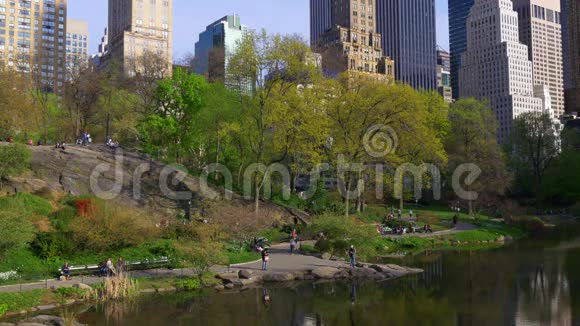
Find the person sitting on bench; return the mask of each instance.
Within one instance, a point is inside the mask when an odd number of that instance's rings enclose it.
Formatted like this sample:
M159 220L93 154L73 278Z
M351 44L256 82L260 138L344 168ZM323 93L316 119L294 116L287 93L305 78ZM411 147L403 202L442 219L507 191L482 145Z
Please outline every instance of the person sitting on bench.
M70 267L68 262L65 262L61 269L61 273L62 273L66 280L70 280L71 278L71 274Z

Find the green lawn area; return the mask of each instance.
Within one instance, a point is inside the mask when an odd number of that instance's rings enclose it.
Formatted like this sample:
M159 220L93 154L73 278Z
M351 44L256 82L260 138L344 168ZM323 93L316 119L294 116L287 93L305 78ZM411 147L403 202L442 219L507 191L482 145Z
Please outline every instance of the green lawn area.
M239 252L227 251L228 264L232 265L233 264L237 264L250 262L255 261L260 259L261 257L260 253L256 252L252 252L244 251Z
M52 294L50 291L44 290L34 290L30 291L14 293L0 293L0 317L5 313L21 311L30 309L43 303L47 302L46 297ZM3 309L5 311L2 313Z

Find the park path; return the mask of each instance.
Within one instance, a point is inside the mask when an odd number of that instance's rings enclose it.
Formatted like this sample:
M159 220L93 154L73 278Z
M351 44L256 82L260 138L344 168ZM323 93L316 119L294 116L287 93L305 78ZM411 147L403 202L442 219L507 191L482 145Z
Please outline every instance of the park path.
M47 289L65 287L71 287L80 283L91 285L102 283L105 277L87 276L75 276L69 281L61 281L57 279L53 279L32 283L11 285L5 286L0 286L0 293L17 292L29 291L39 289ZM152 270L134 271L128 272L128 276L135 278L159 278L170 277L193 276L198 274L196 270L192 269L150 269ZM228 271L228 267L224 266L215 266L210 269L215 273L224 273Z
M269 255L268 272L284 272L307 271L316 269L320 267L348 267L347 263L343 261L326 260L313 256L296 253L292 255L290 254L289 243L284 243L280 244L274 245L268 248ZM262 261L261 260L253 262L233 265L232 264L231 269L261 271L262 267ZM299 245L304 244L314 245L314 241L303 241L298 243Z

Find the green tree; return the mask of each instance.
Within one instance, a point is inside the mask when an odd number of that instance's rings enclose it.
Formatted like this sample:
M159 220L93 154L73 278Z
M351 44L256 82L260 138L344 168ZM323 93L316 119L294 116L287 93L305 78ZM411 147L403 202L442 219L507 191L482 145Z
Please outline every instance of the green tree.
M2 185L2 181L6 179L9 176L19 174L25 171L29 166L31 155L30 151L24 146L16 144L14 145L0 146L0 189Z
M481 176L473 183L467 186L465 190L477 192L479 201L503 195L510 185L511 177L507 169L504 153L497 141L497 134L498 122L488 103L471 98L458 100L452 104L449 116L451 124L451 131L446 143L446 147L449 157L448 173L452 175L461 164L476 164L481 170ZM474 214L477 201L473 199L468 199L469 213Z
M544 187L544 196L551 201L563 204L573 204L580 201L580 173L577 172L580 170L580 133L575 129L566 129L562 131L562 153L550 166L546 172Z
M2 226L0 229L0 260L4 259L8 251L26 246L33 240L35 233L34 227L31 222L21 216L7 212L0 212L0 223Z
M270 166L274 163L281 163L287 159L296 144L294 135L305 132L307 124L303 123L296 123L296 119L289 119L280 112L285 112L288 107L304 107L289 104L295 101L302 101L298 95L297 88L307 82L311 82L316 74L316 67L310 64L308 58L311 52L307 44L300 38L296 36L269 35L264 30L260 33L253 32L247 33L230 60L228 70L232 81L240 86L239 90L242 95L241 85L252 84L254 91L246 96L241 95L243 121L241 134L249 148L249 152L247 164L257 163L268 167L265 172L256 171L252 176L255 206L255 215L259 214L260 193L270 176ZM289 126L294 124L293 128Z
M515 174L518 184L525 184L522 180L528 179L533 181L531 193L535 194L536 200L536 204L540 207L543 196L543 182L546 171L557 157L560 150L560 141L557 135L555 128L549 115L545 113L533 112L526 112L514 119L511 132L506 143L506 147L510 160L510 165Z
M164 159L183 164L184 159L193 151L198 150L193 146L195 139L194 127L197 115L204 105L202 95L207 85L203 77L185 73L178 68L171 78L159 81L156 91L156 98L157 108L154 113L146 117L138 126L141 142L145 152Z

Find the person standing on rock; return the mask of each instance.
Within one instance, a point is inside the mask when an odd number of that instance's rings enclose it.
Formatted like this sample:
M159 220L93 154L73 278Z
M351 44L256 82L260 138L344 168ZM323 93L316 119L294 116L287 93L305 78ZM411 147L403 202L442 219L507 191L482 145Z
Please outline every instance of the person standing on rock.
M262 270L265 271L267 270L269 260L269 256L268 249L266 248L264 248L261 253L262 257Z
M348 253L349 255L350 260L350 264L351 268L355 268L356 266L356 251L353 244L351 246Z

